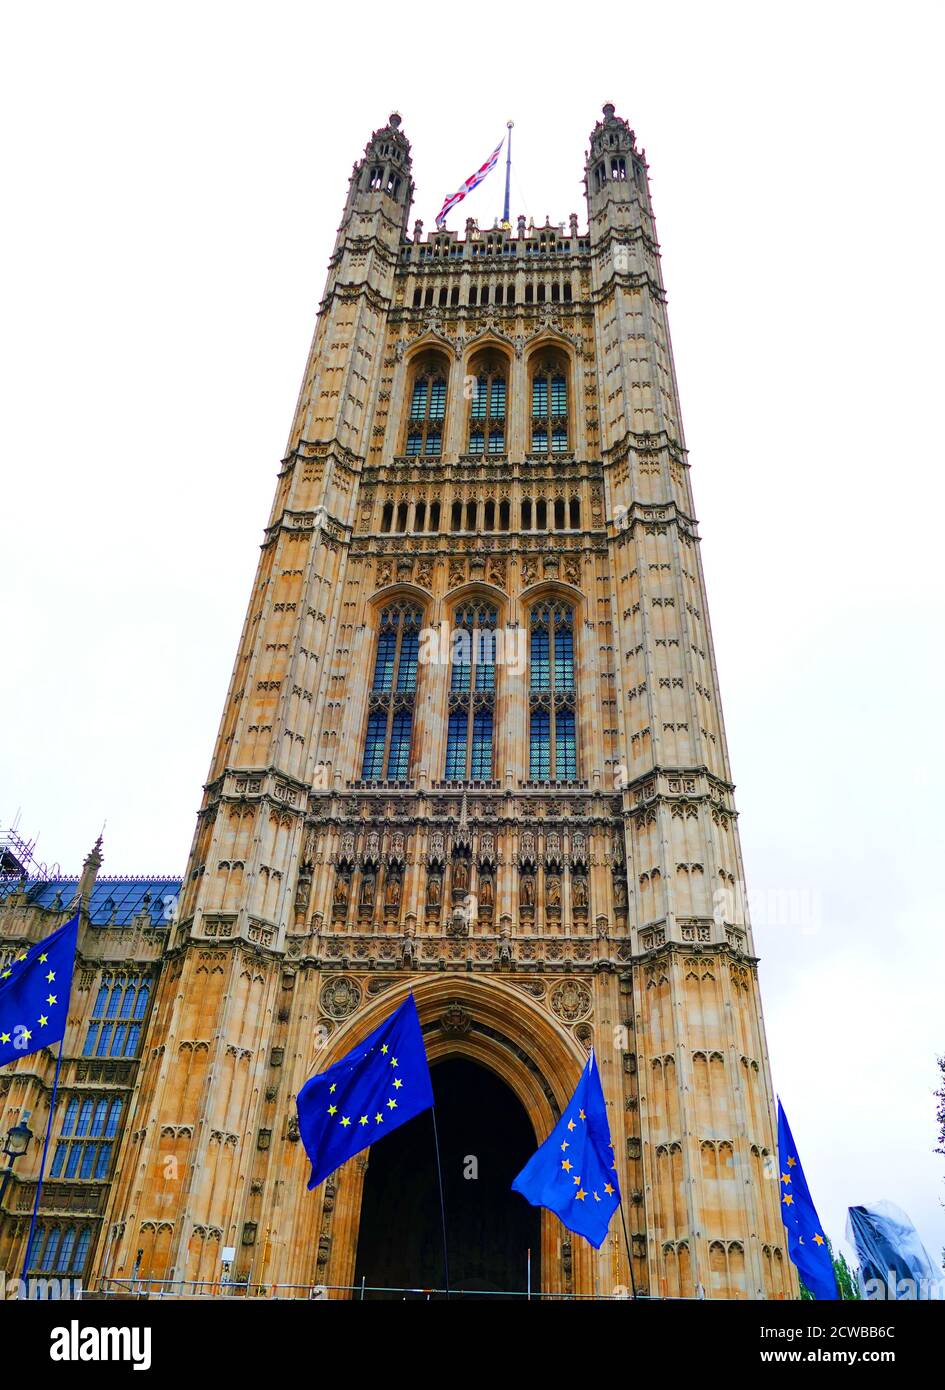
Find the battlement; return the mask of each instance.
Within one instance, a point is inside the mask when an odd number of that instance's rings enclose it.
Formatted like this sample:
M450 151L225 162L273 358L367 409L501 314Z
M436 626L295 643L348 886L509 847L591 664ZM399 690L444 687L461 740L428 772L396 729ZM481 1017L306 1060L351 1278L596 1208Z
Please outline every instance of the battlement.
M445 229L432 231L425 236L423 223L420 219L414 224L414 237L405 239L401 247L401 261L420 265L435 263L440 266L466 261L507 261L540 257L587 256L591 248L589 232L579 232L577 214L571 214L567 230L564 221L554 224L546 217L544 225L537 225L520 216L514 228L497 220L491 228L480 228L475 218L467 218L464 237L457 232Z

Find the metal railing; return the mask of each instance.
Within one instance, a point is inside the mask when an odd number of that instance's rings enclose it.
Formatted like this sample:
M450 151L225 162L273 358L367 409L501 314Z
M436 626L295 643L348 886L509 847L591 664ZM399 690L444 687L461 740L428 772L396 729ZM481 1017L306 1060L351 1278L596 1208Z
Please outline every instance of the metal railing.
M333 1295L359 1301L369 1296L406 1301L437 1301L449 1299L522 1299L528 1301L621 1301L630 1299L630 1291L621 1287L610 1293L580 1294L531 1290L491 1290L452 1288L448 1291L441 1287L408 1287L367 1285L365 1280L353 1285L255 1283L243 1281L158 1279L142 1278L121 1279L105 1277L95 1292L85 1291L84 1297L102 1298L163 1299L236 1298L259 1300L300 1299L316 1301L329 1301Z

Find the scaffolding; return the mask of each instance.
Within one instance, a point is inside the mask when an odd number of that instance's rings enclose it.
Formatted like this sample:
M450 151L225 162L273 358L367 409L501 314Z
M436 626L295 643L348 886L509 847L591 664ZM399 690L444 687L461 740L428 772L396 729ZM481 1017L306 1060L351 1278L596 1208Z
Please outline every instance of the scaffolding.
M43 881L60 877L62 872L58 863L48 866L35 857L36 838L28 840L19 833L20 812L18 811L11 825L5 828L0 824L0 883L27 879Z

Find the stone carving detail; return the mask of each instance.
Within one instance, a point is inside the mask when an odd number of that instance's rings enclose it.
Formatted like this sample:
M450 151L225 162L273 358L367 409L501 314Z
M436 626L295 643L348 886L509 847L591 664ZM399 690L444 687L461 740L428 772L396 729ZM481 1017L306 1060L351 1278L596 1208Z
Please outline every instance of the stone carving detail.
M551 1010L565 1023L575 1023L585 1021L591 1012L592 1000L589 989L581 981L568 979L555 986L550 997Z
M323 1012L333 1019L341 1020L353 1014L360 1004L362 995L361 989L357 982L346 976L339 976L329 980L323 985L320 995L320 1005Z
M469 1014L459 1001L452 1001L444 1010L441 1020L441 1026L444 1032L451 1036L461 1036L466 1034L471 1030L472 1020Z

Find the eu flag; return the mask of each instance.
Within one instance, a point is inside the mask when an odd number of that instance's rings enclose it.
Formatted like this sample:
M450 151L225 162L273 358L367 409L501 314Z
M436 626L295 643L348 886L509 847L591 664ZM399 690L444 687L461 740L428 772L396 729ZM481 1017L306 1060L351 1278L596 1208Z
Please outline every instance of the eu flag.
M60 1041L65 1035L77 942L78 918L78 914L44 940L17 954L0 972L0 1065L12 1061Z
M806 1286L816 1299L840 1299L832 1259L812 1200L784 1110L779 1098L778 1105L778 1133L780 1205L782 1219L787 1231L789 1254Z
M433 1105L432 1085L416 1005L412 994L367 1038L325 1072L310 1078L297 1096L300 1135L313 1168L307 1187L313 1189L349 1158Z
M512 1189L522 1194L531 1204L551 1209L569 1229L583 1236L596 1248L600 1248L606 1237L611 1219L620 1202L614 1145L611 1138L599 1072L592 1052L569 1104L555 1128L512 1183Z

